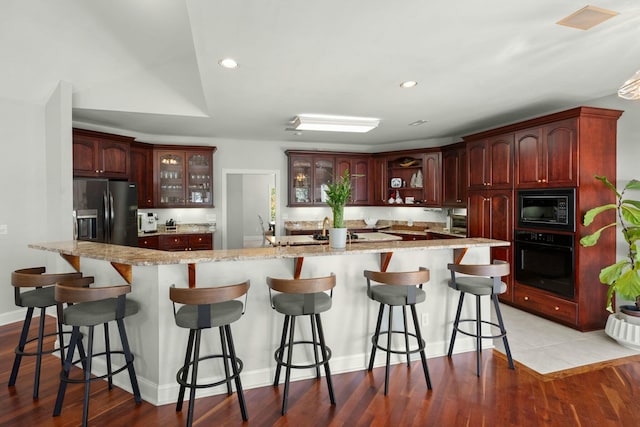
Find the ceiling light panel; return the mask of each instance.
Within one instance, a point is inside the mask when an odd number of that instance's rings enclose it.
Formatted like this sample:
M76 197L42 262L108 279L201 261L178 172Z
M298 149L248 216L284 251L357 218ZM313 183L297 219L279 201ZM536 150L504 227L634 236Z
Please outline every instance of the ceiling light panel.
M377 127L380 123L380 119L374 118L342 116L311 114L301 114L296 117L293 122L293 127L297 130L324 131L337 132L365 133Z

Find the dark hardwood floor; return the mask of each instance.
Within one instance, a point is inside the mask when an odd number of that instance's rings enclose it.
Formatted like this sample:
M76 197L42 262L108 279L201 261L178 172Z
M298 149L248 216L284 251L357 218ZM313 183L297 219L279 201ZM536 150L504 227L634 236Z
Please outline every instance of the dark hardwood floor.
M384 368L378 368L371 374L364 371L333 376L337 405L330 406L325 381L306 380L292 383L288 415L280 416L282 388L266 387L245 391L250 420L245 424L252 426L561 426L636 426L640 424L640 355L544 376L519 365L511 372L501 353L486 351L484 355L482 378L475 377L474 353L428 359L434 390L427 391L419 362L415 362L409 370L405 365L396 365L392 368L389 395L384 397ZM61 417L52 417L60 367L59 360L53 356L44 357L39 400L32 400L32 386L35 357L24 358L16 387L7 386L21 323L0 327L0 374L4 383L0 407L0 426L75 426L80 424L82 407L82 386L69 385ZM157 407L145 402L136 406L131 395L120 389L108 390L105 382L97 382L92 386L90 410L90 426L181 426L186 422L186 404L182 413L176 413L174 404ZM234 394L197 399L195 410L195 425L243 425L237 401ZM55 327L53 319L47 318L47 328L53 331Z

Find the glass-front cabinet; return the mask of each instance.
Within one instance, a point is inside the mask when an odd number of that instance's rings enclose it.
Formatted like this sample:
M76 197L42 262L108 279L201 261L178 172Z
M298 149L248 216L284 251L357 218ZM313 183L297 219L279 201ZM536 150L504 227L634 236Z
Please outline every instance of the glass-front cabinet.
M326 203L326 196L325 191L330 183L334 181L335 165L335 156L315 154L302 152L286 151L289 158L289 206L311 206L322 205Z
M156 166L154 179L156 183L156 207L213 207L212 176L213 149L204 149L202 150L155 150L155 156Z

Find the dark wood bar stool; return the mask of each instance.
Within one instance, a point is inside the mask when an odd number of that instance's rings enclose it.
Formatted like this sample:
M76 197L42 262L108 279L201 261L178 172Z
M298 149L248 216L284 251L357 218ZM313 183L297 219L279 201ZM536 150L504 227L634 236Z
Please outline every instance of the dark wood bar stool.
M285 316L280 345L275 352L274 356L277 363L274 383L274 387L278 386L280 377L281 368L285 366L285 382L282 409L282 416L286 414L288 406L288 397L291 369L304 369L315 368L316 378L320 378L319 366L323 365L331 404L335 406L335 398L331 378L329 363L331 356L331 350L326 345L320 314L330 309L332 304L332 293L336 283L335 275L325 277L298 279L282 279L267 277L272 308ZM296 317L308 315L310 319L312 332L312 340L294 341ZM303 365L293 363L293 348L297 345L311 345L313 349L315 362ZM318 357L318 347L320 348L321 358ZM287 353L287 358L285 362L284 358L285 349ZM279 293L273 295L272 290ZM330 295L324 292L330 290Z
M500 278L510 274L510 265L504 261L494 261L494 264L480 265L448 264L448 268L451 272L451 279L448 286L460 292L460 296L447 357L452 356L456 336L458 332L476 338L476 366L477 376L480 376L480 356L482 349L482 339L489 339L502 338L507 356L510 369L514 369L513 362L507 338L507 334L499 306L498 295L506 291L506 285ZM480 296L490 296L496 312L498 323L487 320L482 320L480 301ZM476 319L460 319L464 298L466 293L474 295L476 300ZM482 336L481 325L486 324L500 329L500 334ZM461 329L459 323L475 322L477 332L473 333Z
M131 290L131 285L113 286L89 287L93 280L93 276L61 282L55 286L55 295L58 317L64 325L72 326L72 334L60 379L60 384L53 414L55 417L60 415L68 383L84 383L84 393L82 425L86 427L88 420L90 385L91 381L108 379L110 390L112 387L112 376L125 370L128 372L136 404L142 401L133 364L134 357L130 350L123 318L136 314L140 308L137 302L125 297ZM94 327L103 323L105 339L105 351L93 354ZM108 323L112 321L116 321L122 346L122 350L113 351L110 347ZM105 356L107 364L107 374L91 378L92 358ZM70 378L71 366L78 362L82 362L84 370L83 378ZM114 353L124 355L125 364L114 371L111 362L111 357ZM83 348L80 327L88 327L88 341L86 355ZM77 347L80 359L74 361L74 354ZM67 308L62 307L64 303L68 304Z
M15 357L8 385L13 386L15 385L23 356L36 356L35 375L33 389L33 398L38 399L42 355L60 351L61 361L64 361L64 345L63 336L59 335L59 347L48 350L43 350L43 340L47 337L54 336L62 331L62 325L58 318L57 332L45 335L44 331L46 312L46 308L56 305L54 294L54 285L61 280L66 280L83 277L81 273L46 274L46 267L37 267L15 270L11 276L11 282L14 287L15 301L16 306L27 308L19 343L15 350ZM28 339L30 325L35 308L40 308L40 314L38 336ZM25 347L35 341L37 346L35 351L25 351ZM35 288L26 291L27 288Z
M246 281L235 285L204 288L170 288L170 298L174 306L174 316L177 326L190 330L184 365L178 371L176 377L180 387L176 410L181 412L186 388L190 388L189 404L187 420L187 426L191 426L193 422L194 405L196 389L218 386L226 383L228 395L232 394L231 382L235 381L238 399L243 420L247 422L248 416L240 376L244 364L236 355L230 324L238 320L243 314L250 282ZM197 384L198 368L201 361L216 358L222 358L225 376L222 380L207 384ZM222 350L222 354L214 354L200 357L201 330L215 327L219 329ZM245 304L235 299L245 295ZM175 303L184 304L176 311ZM191 369L191 383L187 381ZM233 375L228 371L230 362Z
M367 280L367 294L371 299L380 303L375 332L372 338L372 350L369 362L368 371L372 371L374 363L376 348L386 352L385 379L385 385L384 394L387 395L388 390L390 358L390 354L406 354L407 366L410 366L410 354L419 353L421 358L424 375L428 389L432 390L425 352L425 342L422 337L417 316L415 305L425 301L426 297L422 285L430 280L430 271L421 267L419 271L399 272L382 272L365 270L364 275ZM393 330L393 308L401 305L403 315L404 327L403 331ZM405 343L405 350L392 349L392 334L403 334ZM415 333L408 332L408 327L406 311L408 305L411 310ZM388 305L388 326L386 331L380 331L383 318L384 307ZM380 335L387 335L386 347L378 343ZM409 345L409 337L416 338L417 346L411 349ZM372 281L380 284L371 286Z

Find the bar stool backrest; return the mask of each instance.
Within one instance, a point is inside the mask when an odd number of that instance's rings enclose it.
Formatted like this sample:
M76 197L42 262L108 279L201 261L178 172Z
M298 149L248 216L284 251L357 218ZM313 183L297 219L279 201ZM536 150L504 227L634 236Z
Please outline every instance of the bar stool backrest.
M305 294L322 292L332 290L336 284L336 278L334 274L329 275L331 276L313 278L295 279L283 279L268 277L266 278L269 288L282 293L299 294Z
M11 278L11 282L15 289L15 304L18 306L22 306L22 300L20 294L20 288L39 288L53 285L62 280L67 280L81 278L83 273L79 272L69 273L59 273L45 274L46 268L44 267L31 268L19 269L12 272Z
M170 287L169 298L175 303L190 305L195 305L212 304L229 301L245 295L250 287L250 280L244 282L232 285L213 287L191 288L182 288Z
M55 291L55 298L57 302L76 303L87 302L103 300L111 298L115 298L127 294L131 292L131 285L126 285L106 286L94 287L74 286L57 284Z
M364 274L367 279L369 285L370 281L372 281L383 284L390 285L416 286L428 282L430 279L430 271L422 266L418 271L400 272L382 272L365 270Z
M493 293L500 293L501 283L500 277L510 275L510 265L506 261L498 260L494 260L494 263L490 264L475 265L467 264L448 264L447 267L451 272L451 279L455 284L455 273L465 274L465 275L489 277L493 279Z

